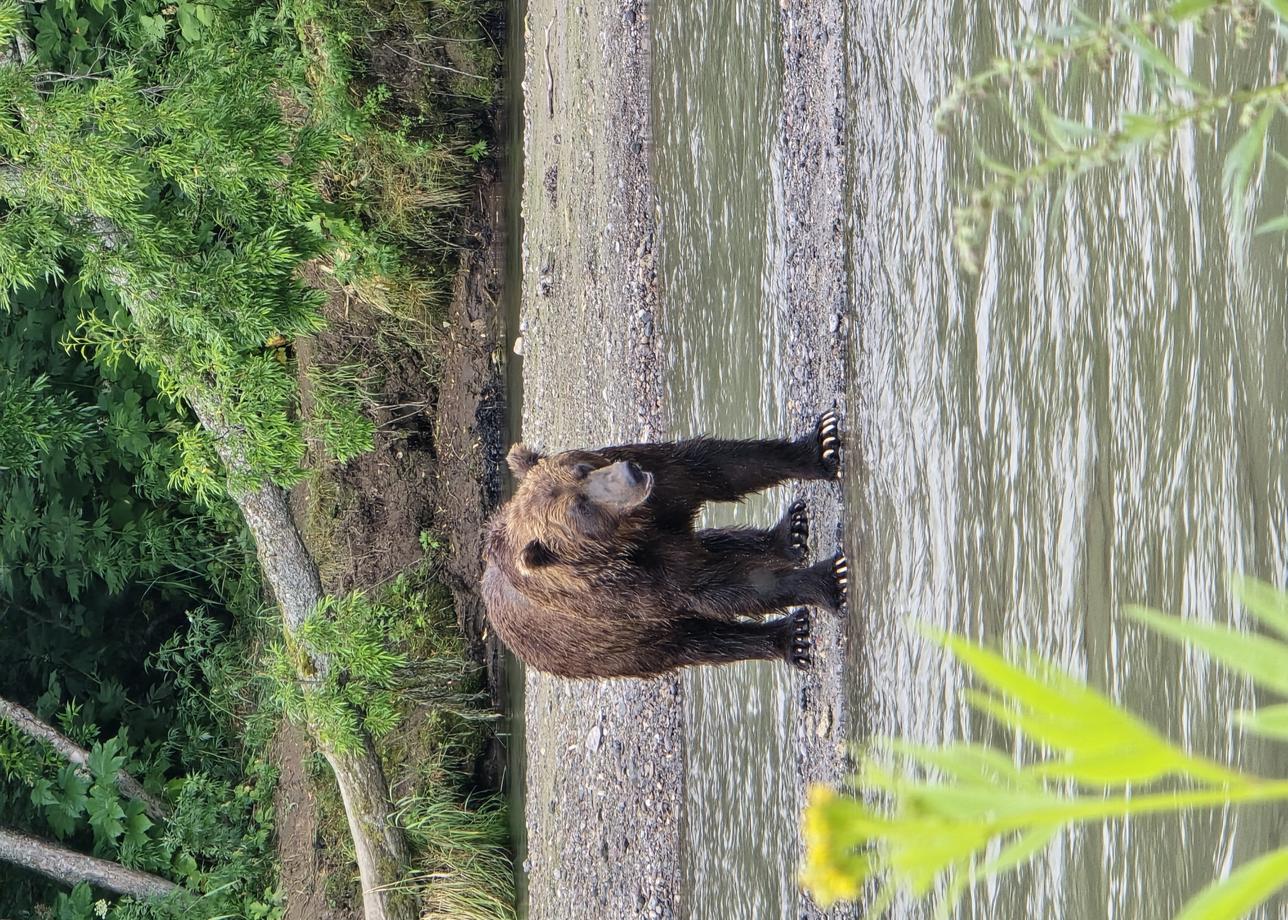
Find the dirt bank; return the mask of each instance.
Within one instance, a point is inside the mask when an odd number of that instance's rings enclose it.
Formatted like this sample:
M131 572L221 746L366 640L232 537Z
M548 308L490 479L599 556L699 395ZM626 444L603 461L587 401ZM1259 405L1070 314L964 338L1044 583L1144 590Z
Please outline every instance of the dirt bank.
M374 449L344 464L320 464L321 472L292 491L292 507L318 564L328 593L377 587L425 562L427 554L436 574L452 591L459 620L474 658L488 666L491 687L499 687L499 647L483 637L483 612L479 594L482 527L498 501L504 425L501 366L502 318L497 307L503 258L504 197L496 174L485 173L462 234L461 266L445 316L416 325L383 313L312 271L309 282L328 293L326 330L297 344L303 400L311 399L307 368L343 364L360 367L373 396ZM274 739L271 755L281 772L275 801L279 815L278 842L287 920L349 920L362 915L333 790L310 775L304 764L314 746L304 730L284 723ZM475 785L484 790L499 787L505 765L501 743L490 736L476 767ZM384 748L391 749L402 735L414 739L427 710L418 706ZM395 799L410 791L398 785L398 769L390 773Z
M657 211L651 176L650 6L641 0L566 5L560 0L529 0L526 30L525 105L524 261L521 324L524 439L547 448L666 437L667 421L661 397L664 344L656 335L660 308L654 265ZM683 917L684 684L678 680L572 683L530 674L527 679L527 804L529 900L532 918ZM788 402L803 426L822 405L835 401L844 409L847 286L843 248L845 131L842 13L839 2L788 2L783 14L785 69L783 126L789 262L786 323L795 367ZM818 667L799 683L798 774L792 778L803 800L809 782L841 775L845 714L840 679L844 639L838 622L819 618ZM834 486L808 490L820 546L840 535L840 503ZM822 916L803 896L798 917Z

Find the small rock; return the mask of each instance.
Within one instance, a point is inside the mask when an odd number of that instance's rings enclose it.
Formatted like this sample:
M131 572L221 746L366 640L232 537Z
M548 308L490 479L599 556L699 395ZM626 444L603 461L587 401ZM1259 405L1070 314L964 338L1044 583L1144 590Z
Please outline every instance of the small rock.
M597 751L601 743L602 737L602 727L597 723L590 731L586 737L585 744L588 751L593 752Z
M815 733L816 737L821 739L825 737L830 733L834 719L833 708L829 705L823 710L815 727Z
M515 341L512 348L514 354L520 356L524 355L524 349L525 345L524 341L524 337L521 335L516 337Z

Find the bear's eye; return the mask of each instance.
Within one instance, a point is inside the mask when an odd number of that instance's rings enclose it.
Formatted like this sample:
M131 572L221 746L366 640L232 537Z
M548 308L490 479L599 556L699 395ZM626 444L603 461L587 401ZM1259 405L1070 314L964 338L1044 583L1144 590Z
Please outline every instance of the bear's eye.
M579 463L572 467L571 472L573 477L579 480L584 479L594 470L588 463Z

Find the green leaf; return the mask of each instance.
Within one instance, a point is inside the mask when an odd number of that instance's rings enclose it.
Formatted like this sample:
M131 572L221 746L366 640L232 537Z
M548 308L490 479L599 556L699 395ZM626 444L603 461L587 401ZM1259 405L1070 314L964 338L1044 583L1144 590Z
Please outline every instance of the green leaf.
M1210 92L1206 87L1194 80L1177 66L1167 55L1163 53L1141 27L1133 25L1123 31L1128 45L1145 66L1153 70L1167 75L1174 83L1200 95L1205 95Z
M1065 149L1076 145L1077 141L1084 140L1097 134L1094 129L1082 123L1067 119L1051 110L1042 96L1038 95L1035 100L1045 129L1046 136L1060 148Z
M139 13L138 18L139 24L145 37L153 43L159 43L164 40L166 33L166 19L160 15L150 15Z
M1270 628L1284 637L1288 639L1288 593L1274 587L1260 580L1248 577L1233 577L1231 583L1236 594L1243 605L1264 625ZM1288 215L1284 216L1284 227L1288 230Z
M1288 215L1284 215L1263 223L1256 230L1256 235L1263 235L1288 231Z
M1216 6L1219 0L1178 0L1168 8L1168 14L1170 18L1178 22L1183 22L1202 15Z
M1262 0L1264 6L1281 19L1288 20L1288 0Z
M153 826L153 822L146 816L144 804L137 800L130 800L125 807L124 834L123 845L134 845L141 846L147 842L147 831Z
M89 816L89 822L94 831L96 841L102 844L113 844L123 834L125 829L123 821L125 813L120 804L119 797L114 787L96 783L91 789L87 809Z
M48 806L56 803L57 799L53 793L53 787L50 780L42 777L36 780L32 785L30 794L31 800L36 806Z
M1194 645L1206 651L1210 656L1268 689L1288 695L1288 647L1267 637L1234 630L1221 626L1182 620L1144 607L1129 606L1124 609L1128 616L1177 641Z
M195 877L198 873L199 869L197 862L189 853L177 853L172 862L173 867L176 875L187 878Z
M1265 901L1288 882L1288 848L1284 848L1260 857L1234 871L1225 879L1211 883L1185 905L1174 920L1239 920Z
M1005 725L1052 749L1055 757L1028 769L1040 776L1073 779L1083 783L1107 786L1146 782L1171 774L1206 783L1239 782L1244 778L1222 766L1174 746L1137 717L1081 681L1033 654L1021 666L1011 663L997 653L955 636L932 630L922 630L940 642L1002 698L970 690L966 695L969 702Z
M84 807L90 783L73 764L65 764L59 771L57 784L55 793L60 805L74 815L80 814Z
M126 759L124 755L118 753L121 746L118 738L112 737L105 743L95 743L90 751L87 764L95 779L101 783L114 784L116 780L116 775L124 765Z
M93 895L90 886L84 882L80 882L73 889L70 895L59 894L56 901L56 920L82 920L90 914L93 902Z
M1234 145L1226 158L1222 174L1222 188L1227 205L1231 210L1231 217L1236 226L1241 225L1247 210L1249 187L1253 172L1262 159L1268 127L1277 110L1276 106L1266 105L1254 122Z
M1237 721L1244 729L1263 736L1284 740L1288 740L1288 704L1281 704L1275 706L1267 707L1252 711L1240 711L1236 717Z
M1012 759L1003 752L978 744L958 743L935 748L915 744L892 738L884 744L889 750L923 766L933 767L958 782L990 786L1000 784L1035 787L1036 781L1017 766Z
M180 0L177 7L177 14L176 18L179 24L181 33L184 39L190 42L194 42L200 39L203 29L201 24L194 12L194 7L189 3Z

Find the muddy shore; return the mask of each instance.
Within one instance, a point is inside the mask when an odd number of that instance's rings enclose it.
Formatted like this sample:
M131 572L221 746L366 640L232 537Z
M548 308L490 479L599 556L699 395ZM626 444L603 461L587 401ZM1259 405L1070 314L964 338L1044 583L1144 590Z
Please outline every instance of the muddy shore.
M579 4L553 0L530 0L525 28L523 242L522 298L519 342L524 390L523 439L546 449L667 437L668 421L662 396L664 347L656 269L657 207L651 172L650 5L642 0ZM529 673L526 680L528 885L531 918L683 918L685 685L682 679L575 683ZM803 430L822 405L845 407L848 287L844 246L846 113L844 107L843 13L839 2L788 2L783 10L785 179L789 263L785 322L794 362L787 403ZM845 641L839 620L816 617L817 667L798 682L798 770L791 778L803 803L809 783L843 775L846 714L840 681ZM839 538L841 501L835 486L806 489L820 546ZM802 894L797 917L825 916Z

